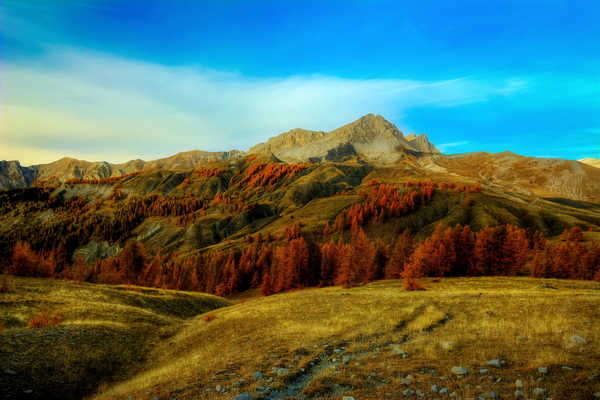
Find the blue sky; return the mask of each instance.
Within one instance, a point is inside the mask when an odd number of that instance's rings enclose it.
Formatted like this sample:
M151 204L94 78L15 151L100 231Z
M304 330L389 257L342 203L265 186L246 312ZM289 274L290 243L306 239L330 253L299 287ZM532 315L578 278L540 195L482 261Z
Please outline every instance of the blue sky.
M213 150L244 149L271 136L296 127L319 130L331 130L370 112L381 114L406 133L425 133L446 153L510 150L524 155L575 159L600 156L600 4L595 1L360 1L83 1L4 0L0 6L0 159L20 159L25 165L51 161L64 156L117 162L135 158L152 159L191 149Z

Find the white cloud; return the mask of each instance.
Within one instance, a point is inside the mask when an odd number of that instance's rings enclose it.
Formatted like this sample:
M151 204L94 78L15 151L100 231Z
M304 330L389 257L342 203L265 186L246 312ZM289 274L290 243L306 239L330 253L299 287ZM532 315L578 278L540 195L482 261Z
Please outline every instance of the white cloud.
M412 106L448 107L487 100L492 97L512 95L527 86L524 81L513 79L489 81L466 78L431 82L393 79L349 79L317 75L280 78L256 78L194 66L176 67L129 60L70 48L51 48L43 59L26 63L4 61L0 81L2 86L0 159L21 159L25 163L48 162L60 154L101 159L116 162L125 161L124 156L150 159L192 149L214 150L245 149L278 133L297 127L319 130L330 130L370 112L378 113L402 126L402 117Z
M470 141L456 141L458 142L453 142L440 144L435 146L440 150L440 151L444 153L456 147L459 147L467 145L471 143Z

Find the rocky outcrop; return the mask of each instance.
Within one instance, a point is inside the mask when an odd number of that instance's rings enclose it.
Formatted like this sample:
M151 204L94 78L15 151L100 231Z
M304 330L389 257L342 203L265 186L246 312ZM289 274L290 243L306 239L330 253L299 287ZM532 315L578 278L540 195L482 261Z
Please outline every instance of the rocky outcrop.
M28 187L33 182L34 176L34 170L29 167L24 167L20 165L19 161L0 161L0 189L10 189Z
M415 135L416 134L411 134L405 137L410 145L418 151L423 153L427 153L440 154L440 151L435 147L433 143L430 142L425 134Z

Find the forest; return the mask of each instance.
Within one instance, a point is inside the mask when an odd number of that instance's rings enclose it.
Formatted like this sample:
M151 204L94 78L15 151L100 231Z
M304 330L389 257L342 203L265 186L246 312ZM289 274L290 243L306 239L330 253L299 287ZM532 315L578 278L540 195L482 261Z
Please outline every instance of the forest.
M564 230L558 239L547 239L541 231L509 224L484 227L475 233L469 225L448 226L438 223L429 236L420 240L408 229L398 232L391 241L375 240L364 232L369 225L404 217L429 204L438 191L461 193L463 208L471 207L471 193L482 193L481 185L470 186L444 182L418 181L394 185L371 180L355 192L362 200L344 209L317 234L305 232L299 221L277 234L246 234L241 245L229 250L199 250L191 254L172 252L149 254L142 243L131 237L131 231L148 217L172 217L177 225L189 226L215 208L235 216L257 206L247 188L274 188L284 180L291 180L307 168L303 165L255 163L237 176L222 168L199 168L178 187L194 184L195 179L226 179L235 190L216 193L213 198L200 198L191 194L128 196L122 191L120 183L127 178L92 181L70 181L68 185L85 184L113 184L112 193L105 198L91 202L79 196L67 199L50 195L57 188L46 186L13 192L11 201L18 201L23 215L48 207L57 215L67 216L57 223L37 225L14 231L5 237L0 254L5 273L23 276L46 277L96 283L116 283L205 292L226 296L251 289L260 289L263 296L308 287L339 285L350 287L381 279L403 279L407 290L423 290L422 277L515 276L529 275L534 277L600 280L600 246L596 243L585 243L582 228L575 226ZM124 243L123 249L118 255L97 260L89 265L82 257L74 257L76 248L92 238ZM5 207L3 213L15 212Z

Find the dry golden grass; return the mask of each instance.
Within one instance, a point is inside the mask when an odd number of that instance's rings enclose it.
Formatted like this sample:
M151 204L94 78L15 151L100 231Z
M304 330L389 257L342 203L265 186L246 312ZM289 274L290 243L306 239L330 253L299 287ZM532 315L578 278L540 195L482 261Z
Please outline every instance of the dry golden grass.
M337 288L312 289L251 300L214 311L215 319L207 323L202 316L196 317L171 339L155 347L144 372L120 384L105 386L95 399L124 398L128 396L194 398L229 398L240 392L250 392L256 397L266 396L259 386L271 389L271 398L341 398L345 393L359 399L398 398L407 387L432 396L431 385L447 388L459 398L476 397L487 391L493 391L503 397L514 397L516 378L524 381L524 393L533 399L533 388L542 387L553 399L588 398L600 389L600 283L519 278L459 278L427 283L427 291L405 292L400 281L383 281L348 290ZM568 348L569 337L575 334L585 338L586 343L579 347ZM449 372L454 365L467 367L468 375L459 379ZM485 365L491 358L506 361L502 369ZM415 378L410 386L403 385L401 380L409 373ZM538 367L548 367L548 375L537 374ZM259 380L252 378L255 371L261 371L263 376ZM217 384L226 392L217 394ZM488 373L480 374L481 367L489 369Z
M101 382L108 382L114 379L121 380L141 369L147 354L157 343L174 334L189 317L229 304L223 299L209 295L153 289L117 286L78 284L46 279L22 278L3 276L3 280L9 289L0 295L0 322L6 327L0 334L0 386L2 399L18 399L25 395L29 398L79 398L94 391ZM33 329L27 327L32 317L38 317L43 311L52 316L61 311L64 320L57 325Z

